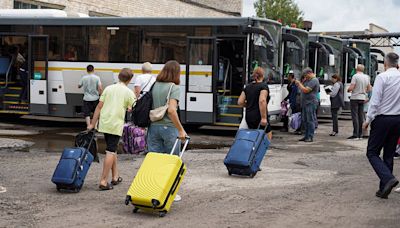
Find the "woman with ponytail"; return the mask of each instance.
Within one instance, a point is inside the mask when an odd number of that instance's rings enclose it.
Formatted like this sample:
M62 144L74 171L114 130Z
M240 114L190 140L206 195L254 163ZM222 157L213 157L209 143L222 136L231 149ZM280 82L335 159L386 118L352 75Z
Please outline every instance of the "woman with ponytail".
M251 129L257 129L260 125L266 128L266 133L271 133L271 128L268 119L268 111L267 107L270 99L270 94L268 86L266 82L264 82L264 68L258 67L254 69L252 76L252 81L245 87L240 96L238 102L239 105L246 108L245 118L248 126Z

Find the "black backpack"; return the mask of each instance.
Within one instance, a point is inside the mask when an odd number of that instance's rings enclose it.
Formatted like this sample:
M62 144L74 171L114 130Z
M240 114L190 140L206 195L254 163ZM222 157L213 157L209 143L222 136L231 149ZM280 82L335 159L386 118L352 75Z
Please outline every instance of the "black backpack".
M99 157L97 151L98 153L97 141L95 131L82 131L84 132L80 132L75 138L75 146L78 147L82 147L88 149L90 153L94 156L94 161L99 163Z
M151 86L150 90L138 99L134 108L132 112L132 118L135 125L139 127L149 127L151 122L150 119L149 114L153 104L152 90L155 83Z

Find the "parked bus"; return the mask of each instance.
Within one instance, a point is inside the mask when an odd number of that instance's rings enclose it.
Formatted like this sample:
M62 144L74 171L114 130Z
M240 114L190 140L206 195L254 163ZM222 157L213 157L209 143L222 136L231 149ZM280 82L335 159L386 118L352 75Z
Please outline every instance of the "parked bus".
M100 76L104 87L117 82L117 74L122 67L131 67L136 75L140 73L142 63L148 61L153 63L153 74L158 74L166 61L174 59L181 63L181 95L179 104L182 123L188 124L238 126L242 116L242 110L237 104L237 99L245 84L249 82L251 73L255 67L260 66L266 70L271 90L271 100L268 107L269 114L276 117L279 113L282 87L282 79L280 75L279 60L281 40L281 24L270 20L250 18L30 18L6 17L0 19L0 113L25 114L67 117L82 117L82 102L83 92L77 86L88 64L94 65L96 74ZM17 72L21 64L16 64L16 56L22 56L26 60L28 79L24 80ZM28 89L28 96L26 100L21 99L21 90Z
M293 71L296 79L299 80L301 79L302 70L307 66L308 62L308 32L300 29L288 27L283 27L282 30L281 62L282 74L284 84L282 92L282 98L286 97L288 93L287 89L288 82L287 77L290 71Z
M383 71L383 66L384 62L385 54L382 50L374 48L371 48L370 51L370 65L371 67L370 71L371 81L372 86L374 82L376 77L380 72L382 69Z
M358 64L363 64L365 67L365 71L364 73L368 75L373 76L372 74L371 65L370 44L368 41L360 40L348 39L343 41L343 60L344 66L342 70L343 79L344 87L344 94L345 108L350 110L350 99L351 93L348 93L347 90L351 83L352 77L356 72L356 68ZM372 82L375 77L370 77Z
M330 115L330 100L329 95L325 92L325 87L332 84L331 79L332 75L336 73L340 73L342 68L342 58L343 48L342 39L337 38L335 37L319 35L309 35L309 66L315 73L320 82L320 105L318 109L318 115Z
M286 81L288 75L289 71L293 71L295 76L297 80L300 80L302 71L308 64L308 47L309 49L308 40L308 32L304 30L295 28L287 27L282 27L282 53L283 53L281 61L282 69L282 74L285 76ZM285 85L287 82L285 81Z

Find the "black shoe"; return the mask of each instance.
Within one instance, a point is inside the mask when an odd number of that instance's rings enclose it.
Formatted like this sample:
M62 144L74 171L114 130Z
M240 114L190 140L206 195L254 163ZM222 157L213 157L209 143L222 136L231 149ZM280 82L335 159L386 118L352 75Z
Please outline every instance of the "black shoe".
M313 142L313 139L305 139L304 142Z
M376 197L383 198L384 199L388 199L388 197L385 197L383 196L381 191L379 189L376 193Z
M382 193L382 197L380 198L387 198L388 196L391 192L393 188L399 184L399 181L395 178L392 179L386 184L381 192Z
M351 136L346 139L351 140L357 139L359 138L355 136Z
M298 140L299 141L305 141L307 139L304 137Z
M331 132L333 133L329 134L329 136L335 136L339 133L335 132Z
M295 131L294 134L298 135L302 135L302 132L300 131Z

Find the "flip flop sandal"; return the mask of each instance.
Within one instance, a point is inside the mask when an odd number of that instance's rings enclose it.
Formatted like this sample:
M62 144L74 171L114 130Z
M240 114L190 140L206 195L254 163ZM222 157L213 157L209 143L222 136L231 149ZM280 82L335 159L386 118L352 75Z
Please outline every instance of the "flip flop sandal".
M107 184L106 186L102 185L99 185L99 189L102 191L111 190L113 189L113 186L108 183Z
M117 185L123 181L122 177L117 177L119 178L115 181L111 181L111 183L113 186Z

